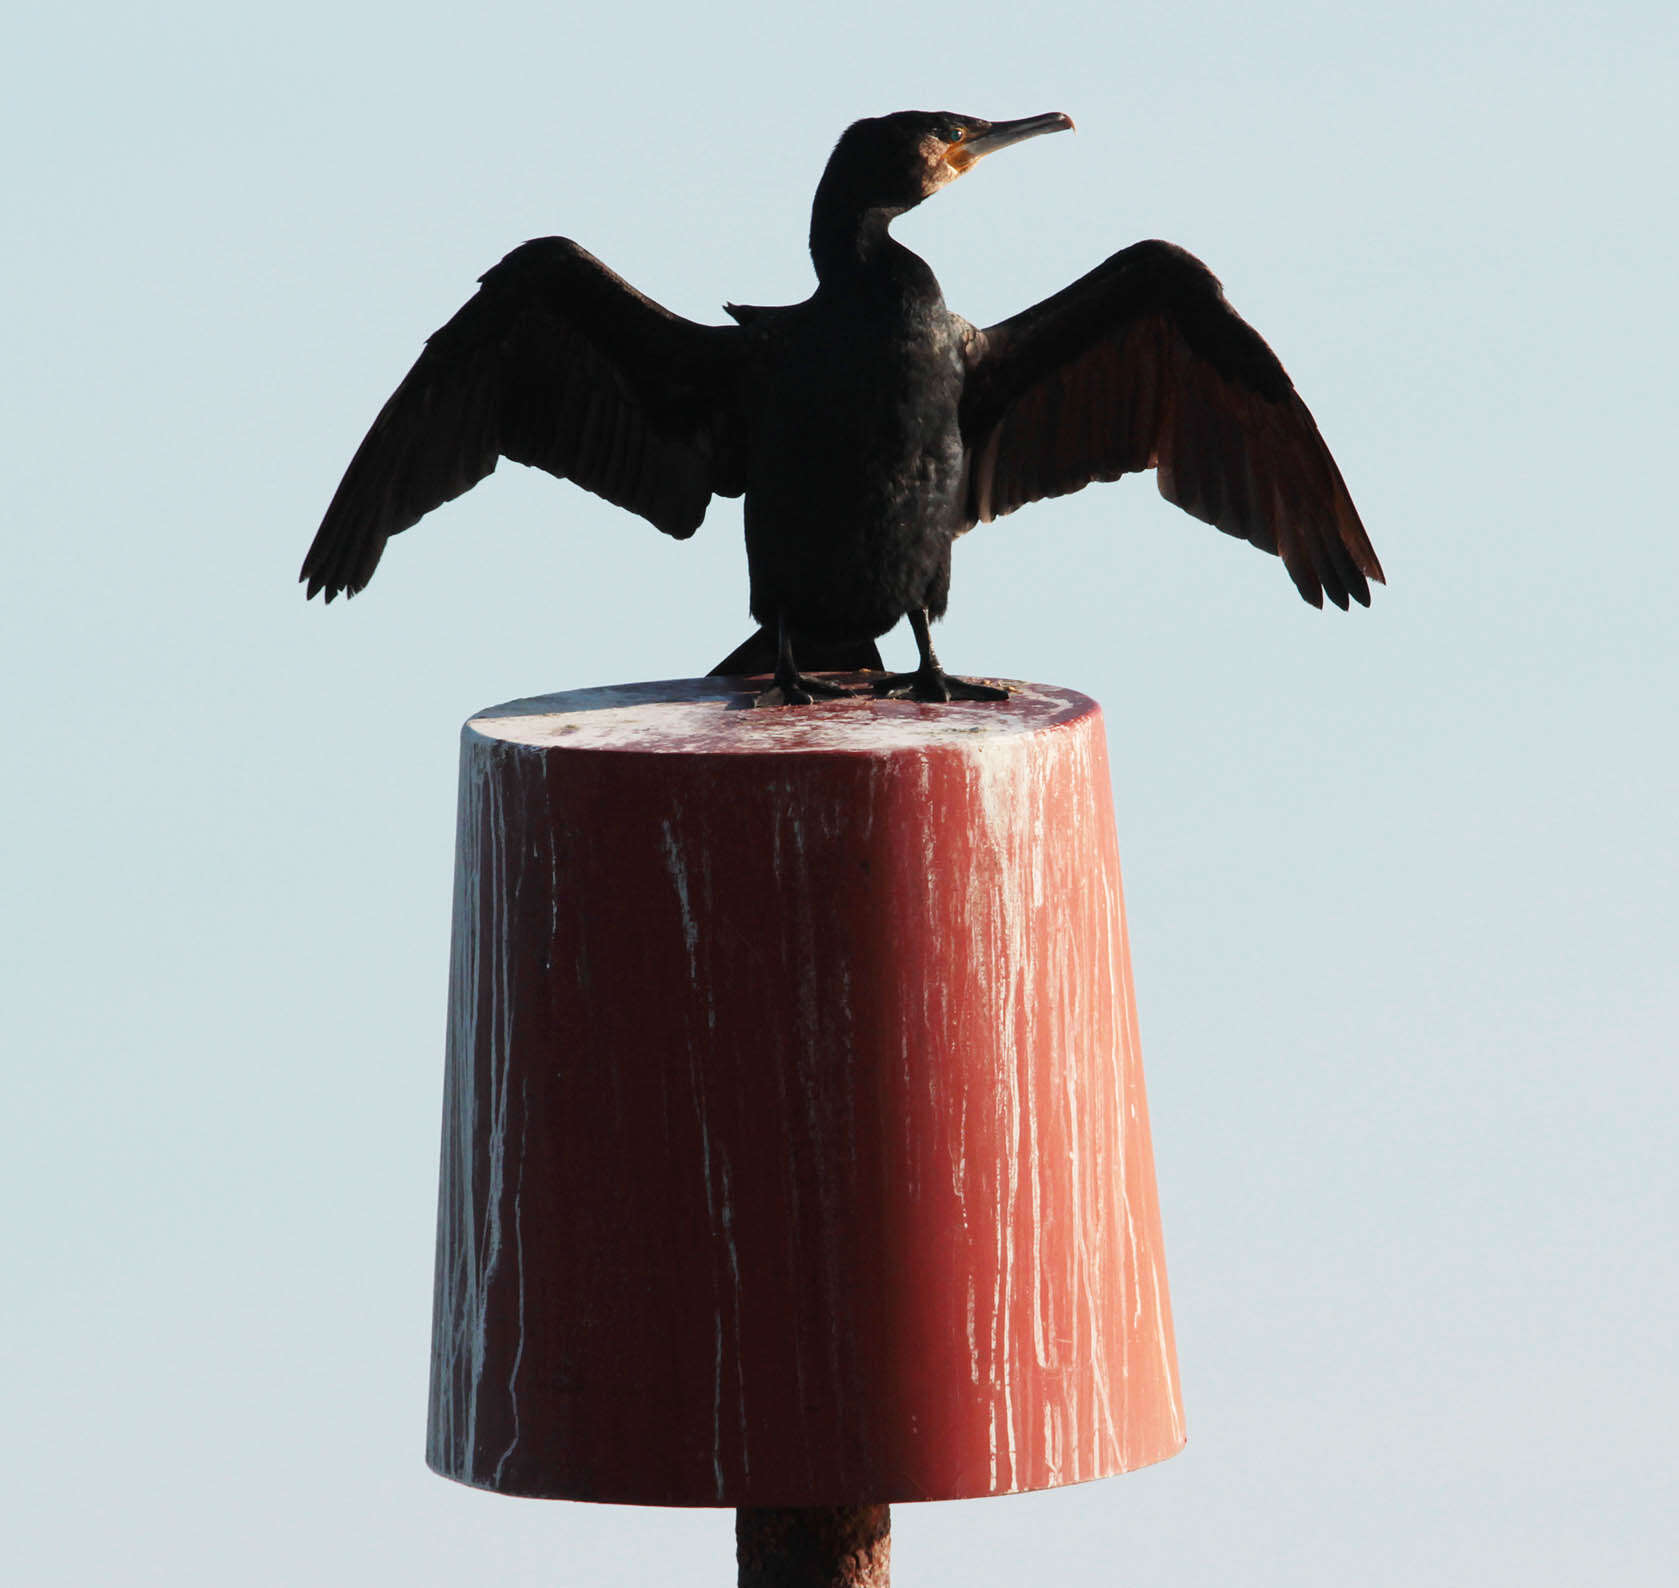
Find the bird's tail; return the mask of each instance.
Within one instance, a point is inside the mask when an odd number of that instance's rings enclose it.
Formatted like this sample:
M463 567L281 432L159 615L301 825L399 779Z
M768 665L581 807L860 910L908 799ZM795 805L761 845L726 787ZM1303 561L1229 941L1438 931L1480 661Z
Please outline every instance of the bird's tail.
M801 669L812 672L836 671L885 670L876 642L868 639L827 642L801 637L797 642L796 660ZM766 627L761 627L713 668L708 676L769 674L776 668L778 648L775 633Z

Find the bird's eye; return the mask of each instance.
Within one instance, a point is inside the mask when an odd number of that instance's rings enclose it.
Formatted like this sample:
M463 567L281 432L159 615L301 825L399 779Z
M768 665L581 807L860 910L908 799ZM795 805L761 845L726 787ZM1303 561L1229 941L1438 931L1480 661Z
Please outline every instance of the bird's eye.
M941 135L946 142L953 143L961 141L966 135L967 128L958 123L948 123L941 130Z

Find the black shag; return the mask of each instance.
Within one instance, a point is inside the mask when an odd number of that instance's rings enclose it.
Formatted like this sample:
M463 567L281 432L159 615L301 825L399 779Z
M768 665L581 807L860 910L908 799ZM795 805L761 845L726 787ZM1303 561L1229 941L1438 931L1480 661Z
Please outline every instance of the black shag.
M528 241L482 277L479 292L430 341L356 452L302 566L309 596L362 590L390 538L491 473L502 455L573 481L681 539L694 534L713 495L743 496L752 615L762 627L714 672L774 672L760 704L797 704L847 691L811 672L880 665L874 641L907 615L920 651L917 671L876 681L875 691L927 700L1005 698L1004 690L947 676L933 652L928 623L945 612L955 537L1027 503L1154 467L1162 496L1194 515L1279 557L1308 603L1366 604L1382 571L1335 462L1281 364L1196 257L1163 241L1138 242L1042 303L982 331L949 312L930 267L889 235L889 223L994 151L1073 124L1059 112L999 124L948 113L905 112L854 123L837 142L814 197L809 242L819 286L806 302L777 308L727 306L734 326L700 326L655 305L568 238Z

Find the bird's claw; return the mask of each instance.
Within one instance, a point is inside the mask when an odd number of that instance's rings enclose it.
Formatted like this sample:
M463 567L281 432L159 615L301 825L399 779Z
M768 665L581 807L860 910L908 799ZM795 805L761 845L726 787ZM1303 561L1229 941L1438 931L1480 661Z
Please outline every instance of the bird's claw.
M796 673L786 677L777 677L773 683L754 698L754 708L812 705L818 699L837 699L852 696L858 691L807 675Z
M926 703L946 703L957 700L974 701L1004 701L1010 697L1007 688L951 676L937 668L922 668L910 673L890 675L873 683L872 690L878 696L893 698L907 698Z

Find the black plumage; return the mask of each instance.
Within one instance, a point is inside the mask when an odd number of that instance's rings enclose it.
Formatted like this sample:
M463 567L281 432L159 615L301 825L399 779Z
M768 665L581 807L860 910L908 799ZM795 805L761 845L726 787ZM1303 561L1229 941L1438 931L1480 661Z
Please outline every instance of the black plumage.
M775 673L761 703L797 703L846 691L812 672L880 666L874 640L907 615L921 652L916 672L875 682L876 691L932 700L1002 698L1004 691L944 674L927 628L948 602L952 541L968 529L1036 500L1154 467L1162 495L1196 516L1281 558L1306 601L1367 604L1381 569L1333 458L1280 363L1194 256L1158 240L1130 246L1043 303L982 331L948 311L929 266L889 236L889 223L992 151L1072 123L1059 113L996 124L945 113L906 112L854 123L837 143L814 198L809 239L819 286L803 304L771 308L729 306L734 326L699 326L652 303L569 239L539 239L517 249L482 278L478 294L431 339L354 456L302 566L308 594L356 593L371 579L387 540L512 458L572 480L681 539L694 534L713 495L743 496L752 611L761 628L715 671Z

